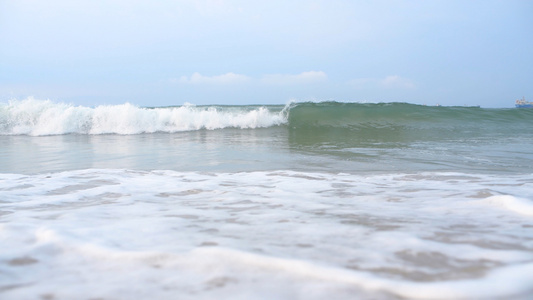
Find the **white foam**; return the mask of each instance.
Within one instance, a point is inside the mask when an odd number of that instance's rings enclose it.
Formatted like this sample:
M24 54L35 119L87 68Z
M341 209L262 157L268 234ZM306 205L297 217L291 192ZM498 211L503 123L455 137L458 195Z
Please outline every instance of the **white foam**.
M0 173L0 277L0 298L75 298L80 295L90 298L143 298L172 299L177 295L186 299L238 298L321 299L327 297L339 299L394 299L400 297L412 299L481 299L493 297L506 298L530 294L533 288L529 276L533 270L533 237L531 217L490 204L501 196L472 200L490 193L511 193L529 198L532 192L528 185L517 186L516 182L531 182L531 175L501 177L450 173L367 175L312 173L285 171L238 173L193 173L165 171L98 170L94 169L26 176Z
M484 202L507 209L514 212L525 215L533 216L533 201L523 198L516 197L508 195L500 195L498 196L493 196L488 198L484 200Z
M252 110L236 109L226 109L211 107L199 107L189 104L179 107L146 109L130 104L97 106L93 108L53 102L48 100L44 101L29 98L21 101L13 100L6 104L0 104L0 135L29 135L36 136L74 133L83 134L130 134L164 132L174 132L205 129L240 128L242 129L268 127L282 124L286 122L285 116L279 112L272 112L263 106Z

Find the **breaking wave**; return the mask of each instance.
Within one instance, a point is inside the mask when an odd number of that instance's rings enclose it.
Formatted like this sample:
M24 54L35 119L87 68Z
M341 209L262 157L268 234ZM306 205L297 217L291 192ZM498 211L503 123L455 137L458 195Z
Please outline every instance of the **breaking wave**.
M292 131L331 135L345 135L393 138L400 136L422 138L441 138L449 136L466 138L486 133L505 135L511 132L522 131L533 126L533 109L487 109L476 107L443 107L427 106L403 103L380 103L374 104L327 102L313 103L307 102L282 105L198 106L187 104L181 106L146 108L127 103L119 105L107 105L94 107L76 106L69 104L38 100L30 98L25 100L16 100L0 105L0 135L29 135L33 136L71 134L134 134L163 132L170 133L184 131L222 129L226 128L251 129L278 126L286 126Z
M0 106L0 135L33 135L31 136L70 134L133 134L163 132L174 132L206 129L239 128L243 129L275 126L287 122L281 112L273 112L265 107L203 106L185 105L177 107L155 108L144 108L129 104L98 106L94 108L32 99L21 100L23 101L11 101L7 104Z

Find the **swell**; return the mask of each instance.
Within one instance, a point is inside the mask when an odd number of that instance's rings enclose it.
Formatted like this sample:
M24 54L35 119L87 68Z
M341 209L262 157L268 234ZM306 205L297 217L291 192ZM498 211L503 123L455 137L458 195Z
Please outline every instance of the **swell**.
M317 127L355 128L362 127L383 127L399 125L416 127L433 125L439 127L460 122L464 124L481 122L485 123L504 124L520 122L531 123L533 116L533 110L527 109L486 109L478 107L460 107L428 106L404 103L380 103L374 104L329 102L313 103L308 102L292 104L289 117L290 126L294 128Z
M476 107L457 107L427 106L403 103L380 103L374 104L324 102L320 103L303 103L293 104L289 110L288 121L292 138L303 143L344 145L348 147L365 144L373 145L387 143L408 143L416 141L442 141L451 140L459 142L472 142L511 137L525 137L531 141L531 134L530 130L533 126L533 109L488 109Z

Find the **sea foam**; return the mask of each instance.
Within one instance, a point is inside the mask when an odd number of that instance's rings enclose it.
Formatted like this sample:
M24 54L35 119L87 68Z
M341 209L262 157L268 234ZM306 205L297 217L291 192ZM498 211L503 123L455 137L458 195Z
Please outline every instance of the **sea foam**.
M196 106L188 104L179 107L157 108L143 108L127 103L119 105L101 105L94 108L29 98L21 101L15 100L10 101L6 104L0 104L0 135L29 135L34 136L67 134L71 133L82 134L132 134L162 132L174 132L206 129L239 128L243 129L268 127L282 124L286 122L285 116L280 112L273 112L265 107L256 107L252 109L244 109L209 106L211 107Z
M492 299L526 299L533 289L529 275L533 270L532 218L490 203L504 196L488 196L488 186L493 194L532 198L531 188L527 183L517 186L517 182L532 182L531 174L500 177L480 174L439 173L360 175L286 171L223 173L90 169L37 175L0 174L0 242L4 247L0 255L0 297L8 299L45 298L72 299L83 295L89 298L144 298L173 299L177 295L185 299L239 298L246 299L322 299L329 297L340 299Z
M493 196L489 198L485 199L486 202L494 205L499 206L514 212L525 215L533 216L533 201L526 199L512 196L508 195L502 195L498 196Z

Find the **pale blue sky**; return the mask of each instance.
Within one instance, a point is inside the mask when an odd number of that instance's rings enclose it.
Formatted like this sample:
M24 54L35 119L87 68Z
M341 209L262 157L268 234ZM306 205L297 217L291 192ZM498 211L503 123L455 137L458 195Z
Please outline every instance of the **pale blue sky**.
M434 105L480 105L484 107L512 107L516 98L533 99L533 1L505 0L447 1L343 1L339 0L297 1L180 0L168 1L116 0L101 1L95 0L0 0L0 102L30 97L91 106L129 102L142 106L178 105L187 102L195 104L283 104L292 99L301 101L400 102Z

